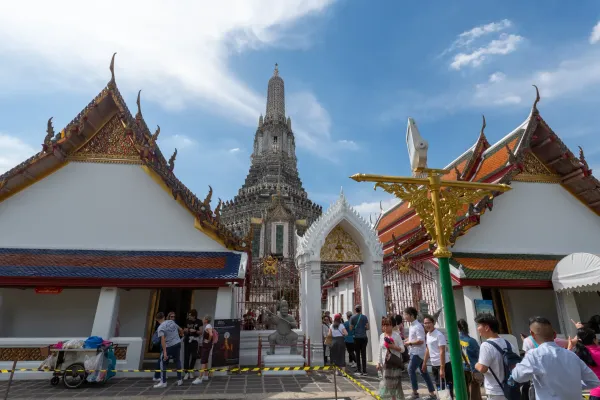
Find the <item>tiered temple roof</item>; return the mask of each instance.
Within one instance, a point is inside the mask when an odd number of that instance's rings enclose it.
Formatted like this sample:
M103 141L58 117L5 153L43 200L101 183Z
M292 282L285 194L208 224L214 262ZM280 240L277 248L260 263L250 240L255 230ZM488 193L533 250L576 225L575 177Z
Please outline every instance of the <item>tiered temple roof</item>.
M540 97L536 87L536 98L529 116L523 123L495 144L490 145L485 135L485 117L477 140L471 147L448 165L445 169L450 170L443 179L479 182L509 184L514 181L559 183L596 214L600 215L600 183L592 174L581 148L577 157L567 147L541 116L537 107ZM396 247L396 252L412 260L427 258L432 258L434 249L430 242L430 238L417 215L407 202L401 202L385 213L381 218L377 227L379 236L384 247L385 261L391 261ZM465 206L457 218L455 228L451 240L452 245L471 228L479 224L484 213L493 207L494 199L487 196L476 203ZM506 270L497 259L510 259L512 264L518 266L514 255L503 256L497 255L495 272L487 272L489 278L504 279L533 279L532 271L515 273L515 267ZM528 265L535 270L535 276L547 276L549 269L559 261L553 257L535 256L536 262L532 263L529 255ZM474 259L455 254L453 262L457 265L462 265L464 271L481 271ZM467 279L484 279L481 272L473 272ZM468 260L463 264L458 260ZM495 193L495 198L502 193Z
M138 92L136 116L131 114L117 87L114 70L114 54L110 66L111 78L106 87L62 130L55 134L51 117L48 122L47 131L41 151L0 176L0 202L10 197L61 168L70 161L82 161L104 163L138 164L172 195L174 200L187 209L193 216L196 228L228 249L236 251L249 251L250 240L233 234L221 221L221 202L213 209L211 203L213 191L210 187L207 195L202 201L175 176L174 171L177 149L167 161L156 142L160 132L159 126L153 134L148 128L142 114L140 96ZM52 278L157 279L237 279L240 260L240 253L146 252L111 252L85 251L81 254L67 250L57 250L56 254L44 249L0 249L0 276L12 279L21 277ZM91 264L86 268L71 271L72 267L79 266L82 259ZM176 265L181 268L182 257L186 258L187 271L174 270Z

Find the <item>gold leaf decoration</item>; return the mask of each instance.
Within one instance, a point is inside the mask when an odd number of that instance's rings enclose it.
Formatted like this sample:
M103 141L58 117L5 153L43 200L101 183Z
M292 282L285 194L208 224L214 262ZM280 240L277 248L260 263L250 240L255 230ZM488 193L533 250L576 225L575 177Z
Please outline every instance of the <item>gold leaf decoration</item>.
M359 263L362 262L362 255L359 247L349 234L340 226L338 225L329 233L321 250L320 255L322 262Z

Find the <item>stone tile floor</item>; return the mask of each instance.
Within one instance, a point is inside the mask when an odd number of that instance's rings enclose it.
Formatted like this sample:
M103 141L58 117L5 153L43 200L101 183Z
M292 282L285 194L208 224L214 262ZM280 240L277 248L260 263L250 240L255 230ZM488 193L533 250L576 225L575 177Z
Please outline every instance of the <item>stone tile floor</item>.
M163 398L170 399L179 398L183 399L204 398L218 399L221 397L231 399L258 398L270 398L274 399L288 397L294 393L294 397L311 398L330 398L334 393L333 374L329 372L314 372L307 376L264 376L245 374L214 377L201 385L192 385L189 379L180 387L175 384L175 376L171 373L167 389L154 389L150 378L122 378L116 377L104 384L85 384L77 389L65 389L61 382L56 386L51 386L49 380L23 381L14 381L11 386L8 399L22 399L33 398L37 400L48 399L87 398ZM346 397L356 399L370 397L348 378L337 376L338 398ZM371 390L377 391L379 380L373 368L370 376L356 379ZM8 382L0 382L0 399L3 398ZM408 379L403 378L405 393L410 393Z

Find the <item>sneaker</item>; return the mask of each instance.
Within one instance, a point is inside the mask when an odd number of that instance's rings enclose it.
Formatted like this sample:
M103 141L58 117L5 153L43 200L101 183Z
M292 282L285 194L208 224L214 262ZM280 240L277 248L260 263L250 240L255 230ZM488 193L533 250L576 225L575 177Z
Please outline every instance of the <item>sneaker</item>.
M157 383L162 381L161 380L160 378L159 378L153 378L153 382Z
M369 375L368 374L367 372L364 372L360 374L365 377Z
M185 373L184 378L183 376L183 380L188 380L190 378L190 374L189 373Z
M436 395L434 394L429 394L428 397L429 400L436 400L438 399Z
M160 382L153 386L153 388L157 388L155 389L161 388L165 388L167 387L167 383L165 382Z
M201 377L197 378L192 382L193 385L197 385L202 383L204 379Z
M418 393L414 393L410 396L412 397L409 397L409 400L415 400L419 399L419 395Z
M177 386L182 386L183 384L183 380L178 380L177 382Z

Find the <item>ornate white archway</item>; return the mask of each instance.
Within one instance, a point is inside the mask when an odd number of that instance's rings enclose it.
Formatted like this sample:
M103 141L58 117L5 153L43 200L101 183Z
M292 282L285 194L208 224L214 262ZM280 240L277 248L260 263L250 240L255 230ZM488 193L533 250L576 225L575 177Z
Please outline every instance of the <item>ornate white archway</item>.
M377 354L380 331L380 321L385 312L382 272L383 250L376 231L349 204L342 191L336 202L317 220L310 227L302 237L297 236L296 261L301 278L300 283L300 308L301 327L304 332L311 340L311 364L322 365L323 361L323 345L321 325L321 250L325 244L328 236L335 228L339 227L350 236L353 242L358 246L362 260L360 271L361 299L363 312L368 317L370 322L368 359L372 359L372 354Z

